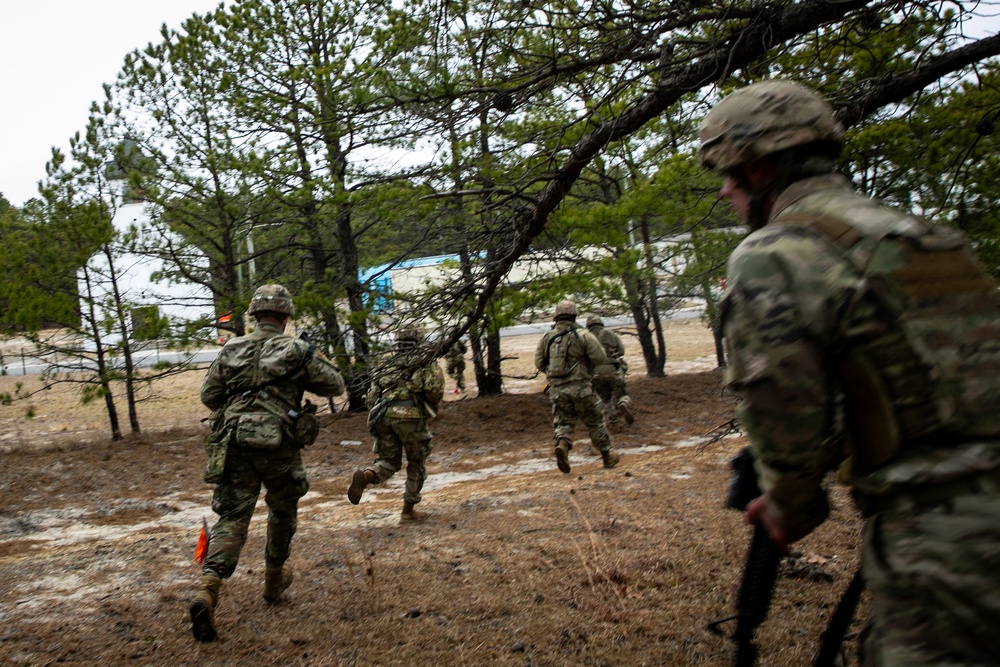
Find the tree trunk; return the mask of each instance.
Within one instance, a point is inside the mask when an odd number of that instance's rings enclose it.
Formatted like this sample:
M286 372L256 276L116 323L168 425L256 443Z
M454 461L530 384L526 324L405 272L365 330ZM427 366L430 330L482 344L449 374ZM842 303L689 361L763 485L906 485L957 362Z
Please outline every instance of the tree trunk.
M88 312L85 314L81 311L81 319L85 319L95 345L97 381L102 390L113 441L121 440L122 436L118 416L111 389L107 379L107 368L104 348L97 315L95 311L90 272L86 264L81 270L86 291L86 305Z
M135 383L135 370L132 357L131 342L131 331L126 320L125 311L126 305L123 301L118 282L118 274L115 267L112 249L106 243L102 250L108 263L110 286L112 290L115 317L122 340L121 348L123 357L124 369L124 382L126 391L127 409L131 433L136 434L141 433L136 406Z

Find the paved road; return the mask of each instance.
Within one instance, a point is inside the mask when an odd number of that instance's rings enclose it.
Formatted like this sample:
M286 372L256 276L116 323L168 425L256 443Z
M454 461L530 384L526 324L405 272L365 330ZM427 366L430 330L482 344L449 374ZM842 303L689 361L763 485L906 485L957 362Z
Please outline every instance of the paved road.
M63 373L96 370L96 362L89 359L77 359L66 357L59 359L7 354L3 356L0 366L0 373L9 376L19 376L39 374L48 371ZM219 348L213 347L195 351L183 351L161 350L156 348L137 351L133 353L133 362L136 367L148 367L160 364L175 364L198 365L210 363L217 356ZM501 330L501 337L516 336L532 334L540 335L551 328L551 322L512 326ZM670 312L664 319L692 319L701 316L701 308L688 308ZM634 325L632 317L620 318L605 318L605 324L612 327ZM112 366L121 367L121 360L112 358Z
M12 356L8 354L3 357L3 363L0 367L0 373L9 376L19 376L40 374L47 371L61 373L88 371L96 370L96 361L89 359L70 358L48 359L23 355ZM133 363L138 367L148 367L160 364L206 364L211 362L218 353L218 348L209 348L203 350L183 352L153 349L140 351L133 353ZM112 358L112 365L121 366L120 359Z

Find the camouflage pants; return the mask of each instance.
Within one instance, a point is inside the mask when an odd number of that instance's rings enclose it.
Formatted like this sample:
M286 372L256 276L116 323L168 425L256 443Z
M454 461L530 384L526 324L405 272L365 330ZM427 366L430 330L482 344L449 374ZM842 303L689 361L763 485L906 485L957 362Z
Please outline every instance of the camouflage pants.
M427 476L425 462L432 449L432 437L425 420L400 420L386 417L377 424L373 449L378 458L368 469L374 472L376 477L375 484L382 483L390 478L401 469L404 451L407 459L407 479L403 498L404 502L416 504L422 500L420 493Z
M868 627L862 651L862 662L866 667L981 666L1000 664L1000 491L994 490L965 494L926 508L886 511L871 518L866 528L864 562L865 575L873 597L872 623Z
M465 390L466 386L464 376L464 372L466 365L464 358L454 360L448 358L447 365L447 374L456 381L456 386L461 390Z
M595 373L592 380L592 387L602 401L605 411L609 416L617 414L618 406L624 403L631 405L631 398L628 394L624 373L617 371L613 373L601 374Z
M603 452L612 450L612 444L607 430L603 408L597 395L588 382L572 382L561 385L550 386L549 395L551 402L555 444L561 439L571 442L577 421L582 421L587 428L593 446Z
M262 486L266 489L265 502L268 508L268 521L265 560L267 565L275 566L283 564L289 556L291 542L297 527L297 501L308 492L309 486L299 451L285 445L276 449L251 449L240 447L231 447L228 452L223 479L213 491L212 509L220 518L211 531L207 557L203 570L206 574L213 573L224 579L233 575L248 533L249 526Z

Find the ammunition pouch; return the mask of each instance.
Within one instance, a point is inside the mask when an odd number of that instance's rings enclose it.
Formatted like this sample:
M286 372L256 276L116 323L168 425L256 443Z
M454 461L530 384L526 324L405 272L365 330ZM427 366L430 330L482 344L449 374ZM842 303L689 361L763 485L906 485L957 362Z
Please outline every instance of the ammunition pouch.
M368 413L367 426L370 433L374 436L376 433L376 425L383 419L388 408L389 403L390 402L383 398L379 398L373 405Z
M320 427L318 419L316 415L317 410L317 406L307 399L304 405L295 418L292 429L292 433L294 441L297 447L301 449L311 446L317 439Z
M222 481L228 449L232 436L232 430L225 420L225 409L220 409L213 412L209 419L212 430L205 439L204 443L206 454L206 463L203 475L205 483L212 484L217 484Z
M278 447L282 444L284 432L282 421L279 417L268 413L249 413L239 415L236 419L235 435L234 440L236 445L256 449L273 449Z

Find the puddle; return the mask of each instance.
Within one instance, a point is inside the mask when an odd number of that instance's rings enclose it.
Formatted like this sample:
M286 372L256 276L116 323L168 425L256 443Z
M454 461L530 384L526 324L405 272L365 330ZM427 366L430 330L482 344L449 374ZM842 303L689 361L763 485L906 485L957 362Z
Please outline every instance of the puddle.
M191 533L193 542L203 519L212 525L216 518L209 508L210 494L206 493L204 504L169 496L156 501L157 506L166 508L163 516L137 523L92 525L86 522L93 512L75 508L63 508L27 513L12 517L0 517L0 542L28 539L50 546L65 546L91 541L104 541L124 539L144 530L175 529ZM441 472L428 476L423 491L431 493L457 484L555 471L555 460L551 457L526 459L463 472ZM331 509L352 507L344 496L327 496L311 491L303 498L299 515L305 517L320 512L327 513L325 521L338 520L330 515ZM394 508L386 511L367 511L363 514L351 513L343 516L343 521L369 526L398 524L398 511ZM361 504L371 503L385 493L399 500L406 481L405 468L383 484L366 490ZM581 440L570 455L570 463L575 471L596 467L601 460L590 447L588 440ZM677 447L690 447L703 442L705 438L687 438L668 445L645 445L616 449L625 458ZM266 521L267 515L262 492L252 522ZM122 499L115 507L145 507L150 501ZM674 478L686 479L688 475L678 472Z

